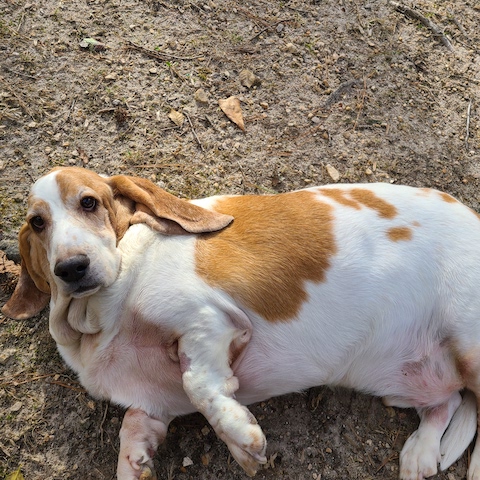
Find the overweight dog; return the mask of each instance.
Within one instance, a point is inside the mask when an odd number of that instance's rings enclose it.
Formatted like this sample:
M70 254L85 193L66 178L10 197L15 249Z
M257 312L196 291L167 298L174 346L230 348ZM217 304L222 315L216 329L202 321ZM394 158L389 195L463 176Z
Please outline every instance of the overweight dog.
M480 220L476 213L443 192L384 184L367 184L322 186L279 195L221 196L191 201L176 198L145 179L123 176L104 177L76 167L56 169L39 179L32 187L26 221L19 234L22 267L18 285L2 311L11 318L28 318L50 304L50 331L64 360L78 375L83 386L96 398L107 399L127 409L120 432L121 442L117 473L120 480L154 477L152 458L173 417L199 411L204 415L246 473L252 476L266 459L266 440L261 428L245 405L289 392L320 385L340 385L383 397L388 405L417 408L421 424L404 445L400 459L401 480L422 480L451 465L464 451L477 432L477 401L480 391ZM471 457L468 480L480 480L480 448L477 444Z

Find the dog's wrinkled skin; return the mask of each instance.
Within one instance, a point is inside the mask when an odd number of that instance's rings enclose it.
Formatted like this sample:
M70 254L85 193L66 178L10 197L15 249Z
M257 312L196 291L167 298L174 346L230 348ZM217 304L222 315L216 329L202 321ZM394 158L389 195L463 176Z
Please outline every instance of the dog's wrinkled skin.
M19 235L22 270L16 291L1 311L12 318L30 318L50 302L50 331L64 360L78 373L81 382L94 397L107 399L128 408L123 421L117 475L120 480L153 477L153 454L166 436L169 422L176 416L200 410L249 476L266 460L266 440L252 413L243 405L320 384L341 385L384 397L388 405L417 408L421 422L404 446L400 458L401 480L422 480L449 466L463 453L477 430L477 400L480 396L480 220L475 213L446 194L432 190L377 184L324 186L276 196L215 197L189 202L173 197L146 180L124 176L104 177L74 167L57 169L40 179L32 188L26 222ZM477 444L471 458L467 480L480 480L480 448Z

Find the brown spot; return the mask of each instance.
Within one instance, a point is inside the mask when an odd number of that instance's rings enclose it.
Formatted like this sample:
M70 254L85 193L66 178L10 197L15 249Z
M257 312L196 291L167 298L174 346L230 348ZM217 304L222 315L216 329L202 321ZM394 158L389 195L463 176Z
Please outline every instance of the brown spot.
M340 204L358 210L363 206L376 210L380 217L391 219L397 215L397 211L394 205L391 204L379 197L373 192L365 188L354 188L350 190L346 190L333 188L324 188L319 190L322 194L331 198Z
M367 207L376 210L380 217L385 218L391 219L397 215L397 211L394 205L387 202L376 195L371 190L358 188L355 188L350 191L351 197Z
M448 203L456 203L457 201L455 198L448 194L443 192L439 192L440 197L441 195L442 200Z
M196 271L210 285L221 288L246 306L270 321L287 321L297 315L304 301L308 299L305 289L305 281L322 282L330 265L330 258L337 252L333 231L333 208L327 204L319 202L314 192L302 191L272 196L243 196L220 199L214 210L231 215L236 219L231 225L220 232L199 236L196 249Z
M412 231L410 228L406 227L393 227L388 230L387 234L390 239L391 240L395 242L402 241L406 241L411 240L412 236Z
M347 197L349 192L350 191L336 188L326 188L320 190L323 195L333 199L338 203L345 206L351 207L358 210L361 209L361 204L357 201Z

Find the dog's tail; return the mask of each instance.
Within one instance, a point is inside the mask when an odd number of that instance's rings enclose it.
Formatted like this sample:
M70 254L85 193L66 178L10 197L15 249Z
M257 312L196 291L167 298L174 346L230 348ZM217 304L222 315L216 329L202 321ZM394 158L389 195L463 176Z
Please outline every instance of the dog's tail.
M475 395L466 389L461 403L453 416L449 426L442 438L440 447L441 457L440 468L442 471L446 469L456 461L464 452L473 439L477 429L477 404Z

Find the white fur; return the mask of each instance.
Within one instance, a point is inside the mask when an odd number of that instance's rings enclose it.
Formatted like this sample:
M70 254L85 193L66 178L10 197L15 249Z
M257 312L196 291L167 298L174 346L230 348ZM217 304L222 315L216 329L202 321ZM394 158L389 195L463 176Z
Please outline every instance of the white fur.
M116 249L108 239L100 239L65 211L55 190L53 175L34 187L33 193L49 203L56 228L49 257L52 263L57 251L87 248L94 257L96 271L115 269L115 259L122 257L117 279L89 297L72 300L69 324L83 335L79 344L58 346L63 358L78 373L82 384L95 396L111 400L130 409L122 428L118 473L119 480L138 478L143 468L152 466L151 453L164 438L168 424L173 417L197 410L203 413L247 473L254 475L258 462L265 462L265 439L259 425L243 405L321 384L342 385L387 398L389 404L417 408L422 419L418 430L408 439L401 456L400 479L420 480L436 473L441 458L440 441L461 401L459 392L465 387L448 342L454 342L460 354L480 347L480 219L461 203L446 202L438 192L381 184L362 185L398 209L395 218L382 218L374 209L363 206L360 210L345 206L318 192L318 198L334 208L334 234L337 248L324 282L306 284L308 297L297 317L285 322L269 322L201 279L195 272L195 235L164 237L144 225L131 226ZM446 468L464 451L474 432L474 401L461 408L467 425L457 422L450 442L461 444L441 467ZM386 234L391 227L409 227L412 232L412 239L394 241ZM480 453L477 447L472 457L469 480L480 480ZM231 343L247 346L235 364L230 366L228 354ZM194 203L213 209L218 197ZM298 231L298 248L302 248L302 231ZM349 185L334 186L349 191ZM452 446L441 444L443 452Z

